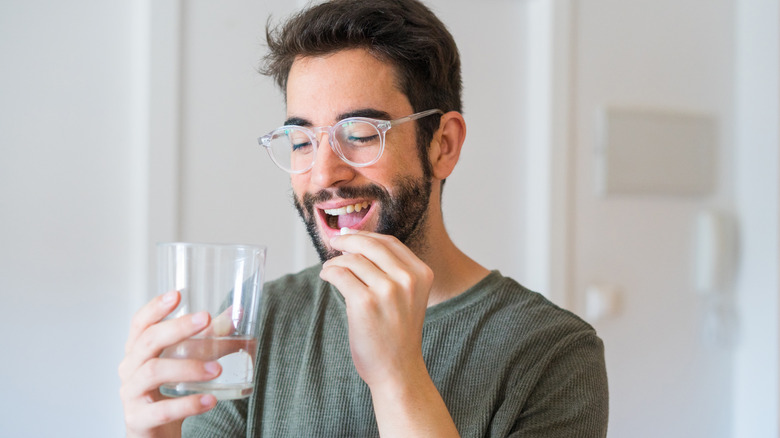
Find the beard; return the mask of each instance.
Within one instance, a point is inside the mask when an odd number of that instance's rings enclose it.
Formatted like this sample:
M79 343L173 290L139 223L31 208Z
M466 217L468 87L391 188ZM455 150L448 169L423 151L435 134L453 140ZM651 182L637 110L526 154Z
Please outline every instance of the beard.
M375 232L394 236L418 255L425 249L425 242L422 232L426 217L431 192L432 182L431 178L425 176L418 179L407 177L397 179L394 183L395 194L391 195L387 190L374 184L357 187L342 187L332 191L323 190L313 194L305 193L301 202L293 192L293 201L299 215L303 221L314 246L322 262L326 261L341 254L341 252L327 247L318 230L314 204L337 197L342 198L362 198L371 199L372 203L379 206L379 220Z

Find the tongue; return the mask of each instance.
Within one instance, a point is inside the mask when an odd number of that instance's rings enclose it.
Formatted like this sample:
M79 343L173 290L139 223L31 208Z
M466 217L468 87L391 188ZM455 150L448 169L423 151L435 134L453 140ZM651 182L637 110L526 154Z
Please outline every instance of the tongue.
M345 227L351 228L359 224L367 212L367 210L362 210L364 211L358 212L345 214L338 216L337 221L337 228L339 229Z

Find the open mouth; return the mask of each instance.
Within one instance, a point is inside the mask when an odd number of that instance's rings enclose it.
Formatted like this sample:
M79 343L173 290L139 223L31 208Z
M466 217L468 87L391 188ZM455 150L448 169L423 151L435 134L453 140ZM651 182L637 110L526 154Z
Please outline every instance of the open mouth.
M367 201L357 202L357 203L331 209L326 209L322 210L325 223L331 229L339 230L344 227L351 228L356 228L363 220L370 209L372 204Z

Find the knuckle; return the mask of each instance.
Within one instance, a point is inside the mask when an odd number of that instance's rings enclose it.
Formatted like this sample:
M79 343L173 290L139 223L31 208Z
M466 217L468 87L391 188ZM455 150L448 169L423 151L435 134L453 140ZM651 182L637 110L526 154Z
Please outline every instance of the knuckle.
M371 250L374 251L382 249L385 246L380 240L376 239L368 239L368 240L365 244L366 247Z
M142 311L140 311L132 317L130 325L131 333L134 332L139 333L146 329L147 325Z
M391 279L384 278L377 281L375 285L375 292L379 294L380 296L384 297L388 297L392 295L396 289L395 284Z
M357 294L353 299L352 304L356 306L362 310L362 311L370 314L380 307L375 297L371 294Z
M400 241L398 238L391 234L377 234L373 236L376 241L382 241L388 243L400 243Z
M401 271L397 276L397 281L403 288L408 289L413 287L415 283L415 279L413 275L406 271Z
M139 347L144 351L150 352L152 351L156 351L157 347L156 341L154 336L145 335L140 338L137 343Z
M348 264L352 264L362 259L364 257L363 256L353 253L344 253L342 256L344 261Z
M434 275L433 271L429 266L425 265L424 266L422 273L422 277L426 284L430 284L432 283L434 279Z
M126 381L129 376L128 370L127 369L128 365L127 363L127 359L124 359L119 365L117 371L121 381Z
M338 280L343 278L347 273L347 272L346 268L339 266L329 266L328 269L328 275Z
M125 403L128 401L128 390L126 386L125 385L121 385L119 389L119 395L121 400Z
M131 352L133 348L133 345L130 340L128 340L125 345L125 349L124 350L126 355L129 355Z
M159 375L160 371L160 360L156 359L151 359L145 363L142 367L140 371L140 375L143 380L147 382L152 381Z
M169 423L175 419L169 409L156 409L152 411L152 416L156 424L161 425Z
M138 415L134 410L126 411L124 416L126 425L129 431L135 429L139 422L140 415Z

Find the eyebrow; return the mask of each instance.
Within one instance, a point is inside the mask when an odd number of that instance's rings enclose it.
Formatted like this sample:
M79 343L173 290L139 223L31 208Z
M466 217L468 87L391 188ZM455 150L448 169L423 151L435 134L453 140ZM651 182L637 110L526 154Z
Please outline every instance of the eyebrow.
M305 119L297 117L291 117L284 121L284 126L291 126L289 125L298 126L312 126L311 122L310 122Z
M384 120L391 120L391 115L385 111L372 108L364 108L340 114L337 117L338 120L355 117L363 117ZM309 127L314 126L310 121L300 117L289 117L284 123L284 125L289 125Z

